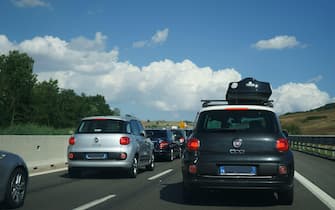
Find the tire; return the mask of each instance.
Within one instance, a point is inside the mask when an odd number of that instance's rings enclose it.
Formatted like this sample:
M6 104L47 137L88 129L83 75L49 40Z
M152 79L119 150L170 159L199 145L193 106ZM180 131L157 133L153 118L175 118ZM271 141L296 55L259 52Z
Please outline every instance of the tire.
M146 170L153 171L155 166L155 157L153 152L152 151L150 163L146 166Z
M181 159L182 157L182 148L179 148L178 158Z
M138 160L136 156L133 158L132 165L129 169L129 170L128 174L130 178L136 178L138 171Z
M81 175L81 171L79 169L75 168L68 168L68 176L71 178L79 178Z
M278 202L283 205L292 205L294 198L294 189L293 186L290 190L277 192L278 196Z
M199 190L185 185L186 184L182 183L182 198L184 203L192 203L196 201L198 197L197 197L199 193Z
M20 168L16 168L12 173L9 179L7 184L7 188L5 196L5 200L4 202L7 207L12 209L13 208L17 208L23 206L26 194L28 177L27 173L24 169Z
M173 149L171 149L168 157L169 159L169 161L173 161L174 159L174 153Z

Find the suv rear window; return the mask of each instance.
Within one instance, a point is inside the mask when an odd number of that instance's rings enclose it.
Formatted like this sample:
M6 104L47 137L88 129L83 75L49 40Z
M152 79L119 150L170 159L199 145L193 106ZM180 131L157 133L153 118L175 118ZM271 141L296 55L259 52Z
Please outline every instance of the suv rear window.
M245 110L241 111L221 110L216 110L214 111L207 111L200 114L199 118L198 127L197 129L201 132L225 132L234 131L256 133L273 133L278 131L277 119L274 113L269 111L261 110Z
M127 123L125 121L109 119L97 119L99 120L93 119L95 120L85 120L81 121L79 128L77 129L77 133L126 133L126 127Z

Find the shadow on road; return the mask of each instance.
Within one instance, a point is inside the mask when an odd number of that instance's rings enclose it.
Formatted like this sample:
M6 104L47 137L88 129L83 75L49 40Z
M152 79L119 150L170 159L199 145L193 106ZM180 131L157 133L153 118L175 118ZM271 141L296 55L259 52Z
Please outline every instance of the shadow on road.
M78 179L127 179L127 178L131 179L133 178L129 178L126 171L122 170L114 169L89 169L82 171L79 177L74 178L70 177L68 173L65 173L61 175L59 176L63 178ZM140 169L138 172L138 175L142 173L144 171Z
M182 195L182 183L175 183L173 184L168 184L163 187L160 192L160 198L166 201L181 204L195 205L208 206L252 206L256 207L271 206L277 205L277 201L275 196L273 192L267 191L243 190L215 190L211 191L207 190L198 191L192 200L193 201L184 201Z

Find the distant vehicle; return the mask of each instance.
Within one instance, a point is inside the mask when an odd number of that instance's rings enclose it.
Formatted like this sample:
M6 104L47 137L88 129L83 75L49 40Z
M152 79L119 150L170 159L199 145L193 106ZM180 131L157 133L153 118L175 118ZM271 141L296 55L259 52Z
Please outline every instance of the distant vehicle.
M18 208L23 206L26 195L28 182L28 170L26 164L22 158L15 154L4 151L0 151L0 202L8 208Z
M289 147L287 136L281 128L280 123L272 107L272 103L267 99L272 95L269 83L260 82L251 78L247 78L239 82L231 83L226 96L227 101L219 100L204 100L203 107L198 113L195 128L192 135L188 140L187 145L182 162L183 186L183 193L184 199L192 199L194 194L200 189L262 189L271 190L277 193L279 202L288 205L292 204L294 196L294 179L294 161L293 154Z
M180 144L181 149L184 150L187 138L186 131L183 129L172 129L172 130L175 140L178 140Z
M173 132L169 129L147 129L146 132L149 137L154 144L154 151L156 158L163 158L172 161L176 158L181 158L182 149L181 148L179 139L175 139Z
M70 177L76 177L80 176L82 171L87 168L93 168L97 169L102 168L117 168L126 170L129 176L135 178L137 175L139 168L145 168L148 170L154 170L155 163L154 150L154 146L150 139L146 137L145 131L141 123L137 118L130 116L121 117L115 116L95 116L82 119L78 127L73 136L70 136L68 150L68 172Z

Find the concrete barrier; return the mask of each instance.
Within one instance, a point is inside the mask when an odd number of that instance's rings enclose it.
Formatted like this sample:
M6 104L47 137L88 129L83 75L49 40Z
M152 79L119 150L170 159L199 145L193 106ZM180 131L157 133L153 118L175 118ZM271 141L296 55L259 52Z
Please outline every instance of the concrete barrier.
M37 172L45 170L49 170L54 168L58 168L65 167L67 163L67 148L69 135L61 135L57 136L49 135L0 135L0 150L4 150L20 155L25 161L28 167L30 172Z

